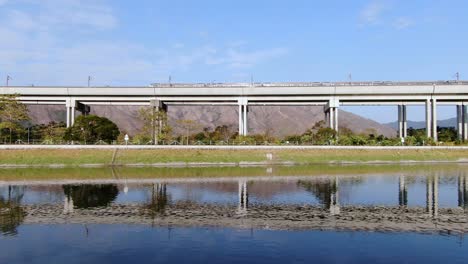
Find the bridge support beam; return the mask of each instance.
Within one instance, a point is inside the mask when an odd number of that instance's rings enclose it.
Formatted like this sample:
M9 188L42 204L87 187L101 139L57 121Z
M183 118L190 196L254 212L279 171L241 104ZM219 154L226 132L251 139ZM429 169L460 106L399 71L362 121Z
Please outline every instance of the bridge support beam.
M239 110L238 112L239 116L239 135L242 136L247 136L248 134L248 113L249 109L248 106L248 102L246 98L241 98L238 100Z
M468 104L467 106L466 104L462 106L462 110L463 118L462 116L463 122L463 139L464 141L468 141Z
M438 140L437 122L437 99L433 98L432 101L432 106L431 110L432 116L431 120L432 122L432 137L435 142L439 141Z
M432 139L436 142L438 141L437 124L437 99L433 98L434 99L427 99L426 102L426 129L427 137Z
M75 119L75 115L76 101L72 99L67 99L66 102L66 124L67 128L73 126L74 124Z
M464 139L463 137L464 135L464 106L462 105L458 105L456 106L457 126L457 137L460 141Z
M427 99L425 103L425 111L426 129L426 134L427 138L431 138L432 136L431 113L431 103L430 99Z
M79 111L83 115L88 115L90 113L91 109L92 108L88 105L86 105L80 102L76 102L75 105L76 105L75 109Z
M407 126L407 109L406 105L398 105L398 117L399 137L402 138L406 138L408 129Z
M70 127L74 125L76 115L76 111L80 111L82 115L86 115L90 113L91 109L90 106L86 105L75 100L70 98L66 100L66 123L67 127Z
M325 116L325 118L330 128L336 131L337 133L339 130L339 100L334 98L330 100L324 108Z

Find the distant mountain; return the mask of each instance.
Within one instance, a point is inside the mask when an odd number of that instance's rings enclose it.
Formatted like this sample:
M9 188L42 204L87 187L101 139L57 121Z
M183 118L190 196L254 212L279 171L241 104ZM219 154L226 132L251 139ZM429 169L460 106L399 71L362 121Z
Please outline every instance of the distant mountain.
M253 106L249 108L248 126L250 134L261 133L268 131L272 134L280 137L288 135L301 134L311 127L317 122L324 119L323 107L315 106ZM177 106L168 108L169 123L177 133L178 131L176 120L185 119L196 120L200 125L200 131L204 128L213 128L220 125L230 125L233 131L237 131L238 121L238 107L234 106ZM138 106L91 106L91 114L107 117L118 125L121 130L134 135L141 129L142 123L137 119ZM390 127L352 113L339 110L339 123L340 127L346 127L357 133L373 131L388 137L392 137L396 136L396 130ZM48 123L51 121L64 121L66 115L64 106L57 106L29 105L30 114L34 123Z
M450 118L452 119L438 120L438 126L441 127L455 127L457 126L457 122L456 118ZM426 128L426 122L424 121L408 121L408 128L420 129L425 128ZM385 125L392 128L396 130L398 130L398 121L393 122L384 124Z

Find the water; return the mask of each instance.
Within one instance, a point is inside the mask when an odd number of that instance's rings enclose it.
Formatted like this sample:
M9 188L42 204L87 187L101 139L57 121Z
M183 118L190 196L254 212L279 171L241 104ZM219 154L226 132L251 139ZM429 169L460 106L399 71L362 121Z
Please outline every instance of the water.
M464 236L468 231L468 166L458 165L432 166L375 166L211 168L137 169L70 169L0 170L0 263L127 263L131 261L163 263L311 263L396 263L441 263L468 263L468 246Z

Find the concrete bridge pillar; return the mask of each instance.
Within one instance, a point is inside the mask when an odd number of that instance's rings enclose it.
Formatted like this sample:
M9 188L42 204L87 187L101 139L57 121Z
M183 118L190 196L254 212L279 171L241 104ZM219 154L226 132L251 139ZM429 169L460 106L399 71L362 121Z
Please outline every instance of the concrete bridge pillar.
M86 105L75 100L70 98L66 100L66 123L67 127L70 127L74 125L76 115L76 111L79 111L82 115L86 115L90 113L91 109L89 105Z
M398 118L399 136L401 138L406 138L408 129L407 126L407 109L406 105L398 105Z
M75 115L76 101L72 99L67 99L66 102L66 122L67 128L73 126L74 124L75 119Z
M468 141L468 104L467 106L466 104L462 106L462 110L463 128L463 139L464 141Z
M458 140L463 140L464 132L464 109L463 105L457 105L456 107L457 115L456 113L457 119L457 136Z
M339 100L334 98L332 99L330 99L330 100L324 108L325 116L327 122L330 128L338 132L339 128Z
M248 110L249 112L248 105L248 100L245 98L241 98L238 100L239 110L239 135L242 136L247 136L248 134Z
M427 137L432 139L436 142L438 141L437 124L437 99L433 98L434 99L427 99L426 102L426 129Z
M427 99L425 105L425 110L426 130L426 134L427 138L431 138L432 136L432 122L431 117L432 119L431 110L431 100L429 99Z
M432 125L432 137L435 142L439 141L438 140L437 122L437 99L433 98L432 101L432 106L431 110L432 118L431 117Z

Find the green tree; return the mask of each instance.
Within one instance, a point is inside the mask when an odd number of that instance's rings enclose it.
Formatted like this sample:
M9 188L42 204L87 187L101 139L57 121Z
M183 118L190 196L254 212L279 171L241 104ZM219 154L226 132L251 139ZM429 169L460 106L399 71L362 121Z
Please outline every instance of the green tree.
M201 126L195 121L194 120L182 119L183 120L178 120L177 123L178 127L180 128L186 140L186 144L188 145L189 144L189 140L191 135L195 130L200 129Z
M170 136L172 130L167 121L168 120L166 111L159 111L152 107L141 108L138 112L138 118L143 122L143 126L142 131L137 137L144 138L150 138L153 144L158 144L158 142L164 140L169 140Z
M45 125L46 124L37 125L33 126L31 130L31 138L37 140L45 141L46 140L56 141L63 140L65 135L66 129L66 124L62 122L58 123L54 122L50 122L49 124Z
M21 205L21 202L24 196L24 187L12 186L8 186L8 192L7 196L0 194L0 232L6 235L17 235L17 227L21 225L26 215L24 210Z
M116 140L120 133L120 131L116 124L104 117L100 117L95 115L88 115L86 116L82 115L77 118L74 125L66 130L65 135L65 140L74 140L79 141L90 142L94 143L100 140L110 143L114 140Z
M216 141L226 141L232 138L234 138L236 133L232 131L232 126L224 125L220 126L217 126L214 131L209 134L211 140Z
M457 133L456 129L453 127L438 127L438 139L442 142L454 142L458 140Z
M336 139L336 132L334 129L330 128L321 128L314 134L313 138L314 142L322 145L325 144L329 144Z
M408 137L406 140L406 144L411 145L434 145L435 143L432 138L428 138L426 134L426 129L415 129L411 127L408 130Z
M5 95L0 97L0 137L3 137L3 139L6 139L2 136L2 131L7 131L9 136L9 142L12 143L12 138L14 133L17 134L24 131L24 129L21 124L30 119L28 115L28 111L27 106L18 101L17 95Z

